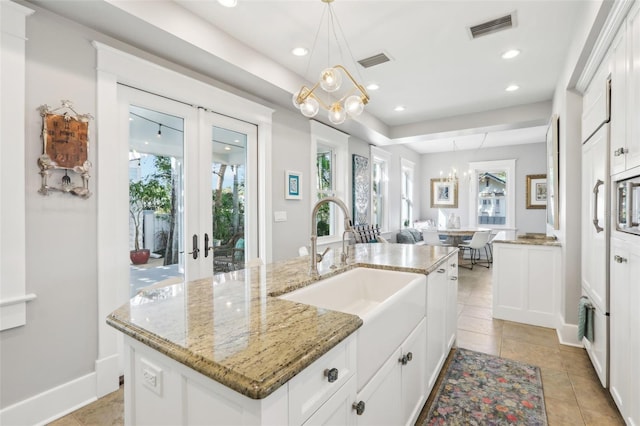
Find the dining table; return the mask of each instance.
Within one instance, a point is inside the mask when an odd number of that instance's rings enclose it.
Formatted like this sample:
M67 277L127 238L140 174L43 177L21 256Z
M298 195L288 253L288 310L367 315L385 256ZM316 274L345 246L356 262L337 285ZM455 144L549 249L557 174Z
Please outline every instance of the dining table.
M489 228L475 227L463 227L459 228L438 228L437 231L439 235L447 236L446 244L457 247L466 237L472 237L475 232L489 232L492 230Z

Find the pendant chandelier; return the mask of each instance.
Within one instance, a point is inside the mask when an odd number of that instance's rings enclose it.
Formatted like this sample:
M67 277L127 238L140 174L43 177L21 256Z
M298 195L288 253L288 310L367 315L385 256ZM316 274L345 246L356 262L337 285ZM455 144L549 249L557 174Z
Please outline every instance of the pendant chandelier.
M344 66L339 64L332 66L328 66L320 72L319 80L310 88L303 85L301 89L293 95L293 103L305 117L315 117L321 108L327 111L329 120L334 124L342 124L349 117L359 116L370 99L364 87L356 81L352 75ZM332 34L336 44L340 50L336 29L340 33L351 56L351 53L337 18L334 14L331 3L335 0L320 0L328 6L323 15L319 26L309 60L309 65L323 24L325 13L327 17L327 39L328 61L331 61L330 47ZM326 95L319 91L318 87L325 91ZM343 87L343 80L347 81Z

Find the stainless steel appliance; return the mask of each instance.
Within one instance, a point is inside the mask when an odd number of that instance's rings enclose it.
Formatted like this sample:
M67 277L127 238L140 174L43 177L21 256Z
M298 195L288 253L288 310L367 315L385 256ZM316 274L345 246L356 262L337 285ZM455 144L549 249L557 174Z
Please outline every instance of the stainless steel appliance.
M616 182L616 229L620 231L640 235L640 175L632 178L627 179Z

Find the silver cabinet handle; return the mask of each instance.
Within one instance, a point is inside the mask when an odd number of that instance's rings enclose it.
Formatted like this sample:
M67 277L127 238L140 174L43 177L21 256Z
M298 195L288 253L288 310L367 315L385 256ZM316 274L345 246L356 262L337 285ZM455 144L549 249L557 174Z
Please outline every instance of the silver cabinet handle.
M626 263L627 261L627 259L622 257L618 255L615 255L614 257L614 261L617 263Z
M442 268L440 269L439 269L435 272L440 273L444 273L445 271L446 270Z
M354 403L352 404L352 408L355 410L357 415L361 415L364 413L365 409L365 403L364 401L360 401L356 403Z
M454 276L455 277L451 277L450 280L454 280L454 281L458 280L458 277Z
M614 151L614 156L620 156L628 153L629 152L627 148L621 147Z
M337 368L332 368L330 369L326 369L324 370L324 374L327 378L329 383L332 383L338 380L338 374L339 372Z
M597 233L601 232L605 229L604 228L599 226L598 212L597 211L598 201L599 187L605 183L602 180L598 179L593 189L594 202L593 215L593 219L592 221L594 226Z

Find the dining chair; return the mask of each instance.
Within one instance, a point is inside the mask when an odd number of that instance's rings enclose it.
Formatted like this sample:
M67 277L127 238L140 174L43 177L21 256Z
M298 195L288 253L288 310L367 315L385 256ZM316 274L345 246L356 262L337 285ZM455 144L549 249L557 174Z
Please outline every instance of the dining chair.
M438 232L434 230L423 230L422 233L425 244L430 245L442 246L447 245L440 240Z
M489 231L479 231L474 233L470 241L460 243L458 246L462 254L462 259L468 249L470 256L470 264L464 264L460 263L459 266L468 267L466 268L473 269L474 264L480 264L481 258L481 254L480 250L484 249L487 260L486 261L486 265L482 264L480 265L490 268L489 254L487 246L491 235Z

